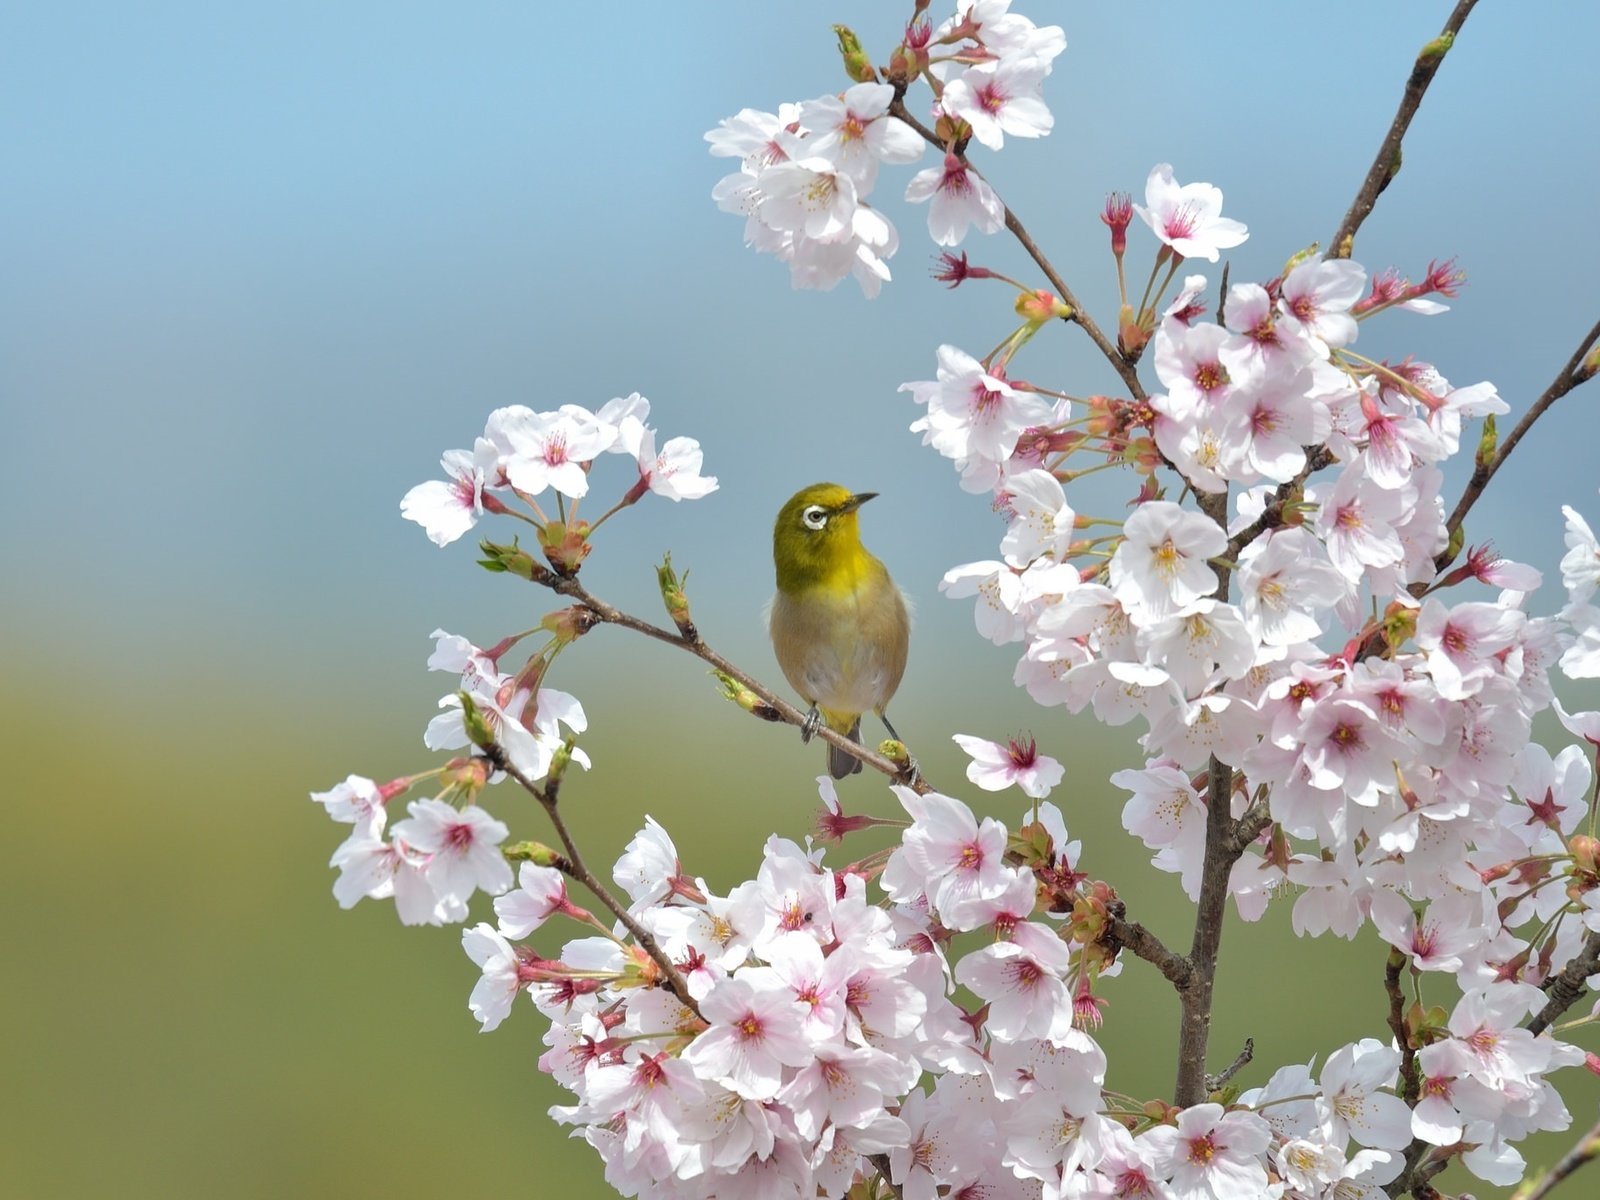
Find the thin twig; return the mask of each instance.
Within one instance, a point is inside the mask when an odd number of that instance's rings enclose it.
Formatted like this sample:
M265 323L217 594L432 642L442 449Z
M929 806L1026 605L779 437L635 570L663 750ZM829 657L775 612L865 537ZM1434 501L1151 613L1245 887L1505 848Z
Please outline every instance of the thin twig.
M1597 1122L1554 1166L1544 1173L1531 1190L1517 1193L1516 1200L1542 1200L1561 1182L1585 1164L1600 1156L1600 1122Z
M1477 0L1459 0L1446 22L1440 36L1424 47L1414 63L1394 119L1362 184L1326 252L1327 258L1347 258L1351 255L1354 237L1375 206L1378 197L1399 169L1402 141L1427 89Z
M1072 316L1066 319L1076 324L1085 332L1128 389L1133 399L1142 400L1145 396L1135 365L1120 353L1085 309L1034 241L1021 221L1008 206L1004 206L1005 225L1044 274L1054 289L1056 296L1072 308ZM953 152L961 163L971 170L977 171L966 158L964 143L951 148L912 114L904 105L904 87L900 85L889 109L890 114L904 122L929 144L941 152Z
M1214 1074L1208 1074L1205 1078L1205 1084L1208 1094L1216 1092L1222 1088L1245 1066L1253 1059L1254 1043L1252 1038L1246 1038L1241 1050L1230 1065L1221 1072Z
M1420 1093L1420 1076L1416 1062L1416 1051L1405 1018L1405 996L1401 982L1402 972L1407 958L1399 949L1391 949L1386 961L1384 978L1385 990L1389 1000L1388 1025L1402 1052L1400 1075L1401 1088L1400 1097L1414 1107Z
M1600 338L1600 322L1596 322L1551 383L1498 447L1492 458L1477 465L1447 522L1447 530L1452 537L1504 461L1533 425L1554 403L1576 387L1593 377L1593 371L1585 369L1585 358ZM1434 560L1440 568L1449 561L1447 551Z
M1111 939L1118 945L1155 966L1167 980L1180 989L1187 985L1192 973L1188 960L1170 949L1157 937L1140 923L1127 921L1113 914L1110 918Z
M697 634L692 638L630 615L593 595L573 576L548 575L538 580L557 593L570 597L586 608L601 622L629 629L692 654L734 680L759 697L769 712L759 714L766 719L784 722L799 727L806 723L807 715L714 650ZM818 738L854 756L863 763L922 794L934 789L921 775L823 725L819 725L814 732Z
M1549 996L1547 1003L1539 1012L1525 1023L1524 1028L1537 1036L1552 1024L1585 993L1585 980L1600 968L1600 933L1590 933L1582 949L1558 974L1543 985Z
M667 985L682 1004L699 1017L701 1012L682 975L654 938L593 874L586 865L553 797L511 763L503 748L496 744L485 748L485 754L496 768L511 777L536 799L545 810L563 846L565 861L563 871L584 885L611 912L659 968Z

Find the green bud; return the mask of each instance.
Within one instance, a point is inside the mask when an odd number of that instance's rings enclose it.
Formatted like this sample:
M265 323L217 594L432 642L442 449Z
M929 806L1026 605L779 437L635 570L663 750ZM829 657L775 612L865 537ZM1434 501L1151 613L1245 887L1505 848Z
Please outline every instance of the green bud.
M1475 465L1480 470L1487 470L1495 460L1498 444L1496 416L1491 412L1485 416L1483 430L1475 456Z
M1397 145L1392 158L1386 170L1378 189L1378 194L1382 194L1398 175L1403 165L1403 150L1402 146Z
M487 570L498 573L508 573L532 582L546 583L550 578L548 570L528 553L521 549L516 539L509 545L498 544L486 539L480 542L480 551L486 556L478 562Z
M1584 360L1576 373L1575 382L1583 382L1600 372L1600 346L1597 346Z
M1418 59L1422 62L1426 62L1442 59L1453 46L1454 34L1447 31L1425 44L1419 53Z
M1465 532L1463 527L1458 525L1450 534L1445 553L1444 562L1447 564L1454 561L1460 554L1465 542Z
M903 771L909 768L911 762L909 752L903 743L893 738L886 738L880 742L877 748L879 754L888 759Z
M483 749L488 749L496 744L494 733L486 719L469 693L463 690L457 693L462 705L462 714L464 730L472 744Z
M877 82L877 75L856 34L846 26L837 24L833 26L847 75L855 82Z
M687 580L687 571L680 577L672 567L670 553L664 556L663 563L656 568L659 588L667 613L681 634L688 640L698 640L698 632L692 621L688 600L682 586Z
M1022 866L1030 867L1051 864L1053 852L1053 840L1042 824L1035 822L1021 826L1008 838L1007 853L1017 858Z
M1296 267L1316 256L1320 248L1320 242L1313 242L1307 247L1291 256L1286 262L1281 273L1285 277Z
M748 712L754 712L759 708L766 707L765 703L757 694L733 677L719 670L709 672L718 680L723 690L724 697Z
M505 859L510 862L530 862L537 866L559 868L565 860L552 848L542 843L534 841L524 841L501 848Z

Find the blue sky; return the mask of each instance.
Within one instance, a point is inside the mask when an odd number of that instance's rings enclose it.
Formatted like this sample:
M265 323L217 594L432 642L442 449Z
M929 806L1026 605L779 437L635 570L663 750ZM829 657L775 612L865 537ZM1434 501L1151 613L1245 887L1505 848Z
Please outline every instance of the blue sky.
M1008 327L1000 291L949 293L930 280L921 214L878 188L904 240L883 298L791 292L783 268L742 248L738 221L715 211L707 195L726 164L707 156L701 135L722 116L843 87L827 22L850 22L879 53L892 42L898 7L864 2L834 5L585 6L366 4L11 6L0 45L0 224L7 232L0 282L0 540L9 563L0 596L15 619L54 638L98 630L129 679L162 674L163 647L202 635L292 681L307 659L413 673L436 623L496 631L523 602L468 568L469 546L438 554L395 514L398 497L504 402L594 404L635 389L651 397L662 433L698 436L724 489L696 506L645 505L616 524L589 567L596 586L645 607L644 564L668 546L697 573L699 613L731 651L767 668L758 612L770 587L769 518L790 491L822 477L884 494L866 516L866 536L921 604L923 633L957 657L982 655L963 611L934 590L946 566L992 554L998 525L906 428L916 414L897 384L930 375L940 341L986 350ZM1113 277L1096 211L1110 189L1138 191L1153 162L1217 184L1253 236L1233 256L1233 279L1271 277L1288 254L1333 231L1388 122L1413 53L1443 22L1446 3L1033 5L1026 12L1065 25L1069 45L1046 89L1058 119L1052 136L980 161L1103 324L1113 322ZM1363 351L1430 358L1457 384L1492 378L1517 412L1530 402L1593 319L1596 94L1587 56L1600 34L1600 11L1482 4L1441 73L1408 140L1405 169L1361 235L1357 258L1418 273L1430 257L1457 255L1471 280L1451 315L1429 320L1400 315L1363 333ZM1548 569L1560 554L1559 503L1597 504L1591 396L1578 394L1526 443L1468 529ZM1062 329L1030 349L1023 371L1080 393L1112 382L1083 339ZM1026 270L1004 235L967 244L976 260Z

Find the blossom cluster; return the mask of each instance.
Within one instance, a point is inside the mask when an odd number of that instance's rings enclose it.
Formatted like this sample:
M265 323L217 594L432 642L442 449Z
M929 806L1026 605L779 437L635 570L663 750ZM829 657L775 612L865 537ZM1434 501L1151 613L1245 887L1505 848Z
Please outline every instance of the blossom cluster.
M959 0L957 12L937 27L913 22L896 54L889 83L864 61L852 73L859 80L842 94L782 105L777 113L746 108L705 135L713 155L739 159L740 168L717 183L712 195L720 209L746 218L745 243L788 264L794 286L826 290L852 274L866 295L875 297L890 274L887 262L898 249L898 232L881 209L868 203L882 166L915 163L925 150L924 134L892 112L910 77L920 74L936 94L930 120L953 141L972 139L993 150L1001 149L1005 136L1033 138L1048 134L1054 122L1040 88L1067 42L1059 26L1038 27L1029 18L1008 11L1011 0ZM963 157L947 150L940 164L918 172L906 186L905 200L929 204L928 229L936 245L958 246L972 227L989 234L1003 227L1006 209L993 189Z
M501 847L510 830L477 802L483 789L504 776L471 750L488 737L512 769L528 781L542 781L557 764L590 767L588 755L571 740L587 728L587 716L575 696L543 684L550 664L584 630L570 610L549 615L536 629L508 637L487 648L439 629L427 666L458 679L423 733L424 746L433 751L465 751L440 768L380 785L359 774L314 797L333 820L353 827L329 863L340 871L333 893L345 909L365 898L392 899L405 924L461 923L477 890L497 896L513 884ZM492 411L472 451L447 450L441 462L449 478L410 488L401 502L401 515L420 524L434 543L445 546L469 531L485 513L515 517L533 526L552 568L569 571L587 555L592 534L610 515L652 493L675 501L704 497L717 487L717 479L699 474L704 456L694 438L674 437L657 448L657 432L647 424L650 401L637 393L609 401L596 412L571 403L546 412L515 404ZM595 460L608 453L627 455L636 464L637 478L611 509L591 523L577 518ZM530 578L546 570L519 548L484 543L493 569L514 571ZM415 787L437 783L438 794L408 803L408 817L388 828L388 803ZM516 671L502 670L502 659L533 632L548 636ZM538 504L547 491L558 493L560 518L553 521Z
M1210 763L1228 764L1233 818L1254 821L1257 844L1234 865L1227 885L1243 917L1256 920L1275 896L1292 896L1296 931L1352 937L1367 922L1418 971L1451 974L1463 995L1449 1030L1420 1051L1427 1102L1417 1106L1411 1134L1435 1145L1471 1144L1467 1166L1497 1183L1519 1178L1523 1163L1511 1143L1534 1129L1565 1127L1568 1114L1542 1072L1583 1055L1514 1029L1547 1001L1541 987L1578 955L1597 920L1591 847L1579 832L1593 785L1586 747L1572 744L1554 756L1530 738L1534 715L1554 704L1552 670L1576 679L1600 676L1595 539L1580 515L1567 509L1566 601L1555 614L1531 609L1541 572L1479 547L1456 566L1442 497L1443 463L1462 448L1468 419L1508 411L1489 383L1456 388L1428 363L1375 361L1349 351L1363 319L1391 306L1438 312L1348 260L1305 260L1272 281L1231 286L1220 323L1199 320L1206 278L1192 275L1153 331L1154 370L1164 390L1141 399L1073 401L1012 382L1002 362L941 346L936 378L903 386L927 412L911 427L958 468L964 489L991 493L1007 524L998 558L952 568L942 586L950 596L977 596L976 628L996 644L1023 643L1014 678L1039 704L1092 712L1110 726L1140 720L1146 764L1111 777L1128 794L1123 823L1196 898L1205 856ZM1066 498L1075 454L1138 467L1146 481L1123 521L1083 517ZM1164 498L1159 478L1166 469L1203 502L1197 510ZM1516 1058L1515 1064L1468 1061L1474 1038ZM1593 718L1560 713L1570 731L1593 742ZM1158 167L1152 192L1172 182Z
M594 1147L619 1193L668 1200L837 1196L887 1183L910 1200L1375 1200L1410 1167L1457 1158L1478 1178L1505 1185L1524 1177L1518 1141L1571 1123L1551 1073L1599 1061L1549 1028L1600 949L1600 840L1591 835L1600 713L1564 711L1553 681L1600 678L1600 544L1581 513L1567 507L1561 603L1540 605L1541 572L1465 542L1443 499L1446 464L1465 448L1494 454L1494 417L1509 410L1488 382L1455 388L1432 364L1356 353L1363 322L1392 309L1437 314L1463 280L1450 261L1414 282L1337 257L1297 256L1272 278L1228 287L1215 320L1202 320L1209 280L1178 269L1243 245L1249 230L1222 214L1222 190L1155 166L1140 204L1115 195L1104 212L1124 300L1112 361L1132 395L1078 397L1019 379L1014 359L1054 318L1083 319L1053 297L1016 285L1023 326L984 358L941 345L933 378L903 385L923 411L912 428L1005 518L997 557L952 568L942 590L976 600L977 631L995 643L1022 646L1013 679L1039 704L1139 728L1142 764L1113 774L1125 826L1192 898L1225 891L1248 922L1282 901L1301 936L1376 934L1388 947L1394 1025L1302 1064L1272 1065L1198 1100L1139 1102L1108 1087L1100 992L1133 952L1172 967L1129 934L1115 889L1089 875L1050 794L1066 773L1031 737L1004 744L958 734L978 788L1018 787L1033 802L1013 828L923 784L892 787L905 820L844 814L832 781L820 778L826 840L892 825L893 844L839 867L818 846L771 836L754 876L722 894L684 870L668 831L650 819L613 866L614 895L566 854L512 835L477 803L485 787L513 774L553 813L560 773L589 761L575 741L588 722L577 699L545 684L550 664L598 612L568 608L486 649L440 630L430 666L458 678L424 740L455 755L440 769L380 784L359 775L313 798L353 831L333 857L339 903L391 897L405 923L468 923L480 891L495 914L464 929L463 948L480 972L467 1006L486 1032L529 1004L547 1021L540 1067L573 1094L551 1114ZM1066 41L995 0L964 0L942 25L913 22L885 68L874 68L840 31L853 88L769 113L745 110L706 137L741 165L716 187L717 204L745 216L747 242L788 262L796 285L828 288L852 272L870 296L887 277L896 232L869 200L883 164L911 163L931 140L945 157L910 180L940 246L1003 227L1006 210L965 152L1050 130L1040 88ZM488 565L571 593L594 529L647 493L691 499L714 489L691 438L657 443L637 394L590 410L497 409L473 449L445 455L446 480L412 488L401 508L443 546L492 513L535 525L548 569L519 548L484 544ZM1116 467L1137 487L1125 513L1082 513L1067 490L1079 473ZM609 452L632 457L638 478L599 519L578 519L594 463ZM1147 302L1129 306L1122 267L1135 212L1158 242ZM1534 717L1551 708L1577 741L1553 753L1531 739ZM913 82L932 89L931 131L904 106ZM423 785L437 789L389 827L389 801ZM586 911L566 889L580 878L616 921ZM1004 277L949 256L949 282ZM517 670L502 660L532 633L548 638ZM1242 849L1218 871L1212 829ZM1159 387L1145 394L1133 375L1145 353ZM567 921L583 935L545 943Z
M559 871L524 864L518 888L495 901L497 920L465 931L464 946L483 971L470 1005L486 1031L501 1024L524 991L550 1023L540 1065L577 1098L551 1115L575 1127L604 1159L607 1181L622 1194L649 1197L841 1197L856 1181L883 1173L906 1196L1205 1198L1269 1196L1269 1179L1290 1180L1301 1196L1375 1197L1399 1169L1413 1114L1391 1093L1400 1053L1370 1040L1339 1048L1316 1073L1308 1066L1283 1070L1238 1108L1203 1102L1159 1123L1122 1108L1105 1091L1106 1057L1088 1030L1098 1023L1089 978L1109 973L1078 903L1087 889L1059 811L1047 801L1029 811L1015 834L949 796L894 788L911 821L894 850L872 867L828 868L821 851L773 836L756 877L719 896L684 875L668 832L651 820L630 844L613 871L639 920L683 972L697 1012L662 988L643 986L626 947L607 937L574 938L549 960L521 940L570 907ZM1543 1070L1531 1036L1511 1030L1497 1070ZM1505 1014L1469 1011L1479 1024L1450 1045L1477 1045ZM977 997L975 1010L956 1002L955 984ZM1052 895L1069 911L1048 912L1039 896ZM1469 1070L1488 1079L1492 1068L1481 1058ZM830 780L821 779L825 799L838 811Z
M630 504L648 491L672 500L701 498L717 488L717 479L699 474L704 458L697 440L675 436L657 448L657 431L646 424L650 401L637 393L610 401L595 412L571 403L552 411L536 411L520 404L493 410L472 450L447 450L440 463L449 479L418 484L401 501L402 516L421 525L435 544L445 546L472 529L485 512L505 513L507 496L533 500L550 490L574 502L589 494L589 474L595 460L608 453L624 454L635 460L639 478L623 500Z

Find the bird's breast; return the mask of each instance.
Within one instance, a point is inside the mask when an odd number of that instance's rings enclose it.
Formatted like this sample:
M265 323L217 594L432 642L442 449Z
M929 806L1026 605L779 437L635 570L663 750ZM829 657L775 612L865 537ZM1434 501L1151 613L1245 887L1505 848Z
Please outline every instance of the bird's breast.
M810 702L832 712L854 714L875 710L885 705L898 686L904 670L910 623L901 594L879 563L876 568L850 580L825 583L794 591L779 591L772 604L769 625L777 660L791 686Z

